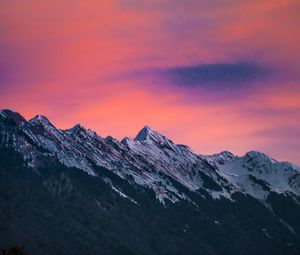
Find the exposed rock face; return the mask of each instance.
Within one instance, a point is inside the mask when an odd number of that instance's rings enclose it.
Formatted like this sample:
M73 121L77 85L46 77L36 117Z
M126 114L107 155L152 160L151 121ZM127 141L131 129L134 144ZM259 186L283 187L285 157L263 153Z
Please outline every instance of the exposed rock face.
M103 211L120 210L125 206L130 211L138 206L141 214L146 216L148 205L154 206L162 215L172 208L181 208L192 214L191 218L198 227L217 227L225 236L231 228L224 223L225 218L230 223L230 215L234 215L236 221L248 209L244 206L255 206L261 215L248 215L255 223L261 217L263 223L270 216L270 220L265 225L260 222L254 233L267 239L265 252L273 251L277 246L285 252L295 253L299 252L300 216L300 172L298 167L286 162L279 162L260 152L249 152L240 158L227 151L208 156L196 154L188 146L178 145L146 125L134 139L126 137L120 142L111 136L103 138L93 131L85 128L78 124L67 130L58 129L44 116L38 115L27 122L20 114L10 110L1 110L0 115L0 148L10 163L10 157L5 151L10 151L13 157L20 155L20 164L14 168L24 168L27 175L33 174L33 181L40 178L40 182L33 183L38 190L44 188L45 196L55 196L63 200L62 204L57 205L60 211L65 202L72 206L69 200L73 195L77 202L83 199L80 193L87 194L87 206L92 206L92 213L94 203ZM98 193L97 182L108 194L106 198L91 198L86 183L95 188L94 192ZM218 254L227 250L202 244L205 249L195 254ZM129 242L130 252L135 247L137 253L156 253L155 249L134 246L134 242ZM238 234L248 221L232 223L236 228L234 236ZM214 218L213 223L199 223L195 216L198 212L200 218ZM116 204L109 208L107 199L111 196L121 202L122 206ZM11 165L5 167L5 159L1 158L3 177L7 177L5 172ZM164 235L168 240L175 235L168 227ZM184 215L171 210L169 214L182 220ZM284 234L289 236L288 244L280 239ZM184 225L182 232L187 233L191 227ZM228 207L221 216L218 211L222 211L222 205ZM238 254L238 250L230 246L230 252ZM8 209L3 206L1 214L5 221L4 211ZM119 222L110 218L114 223L125 224L124 219ZM192 242L193 251L200 246ZM139 236L140 231L136 230L131 234ZM149 213L150 220L155 220L155 216ZM196 229L194 234L204 238ZM31 189L30 179L25 180ZM86 237L89 243L95 239ZM288 214L283 210L288 205ZM84 185L78 175L86 181ZM187 242L185 238L181 237L180 241ZM66 219L62 215L54 217ZM275 229L267 229L273 224ZM13 171L16 179L19 174ZM249 237L250 233L246 231L245 236ZM138 226L142 223L136 218ZM217 239L229 241L224 237ZM83 217L84 211L77 216ZM97 227L96 233L102 233ZM46 250L35 248L40 252ZM2 240L13 240L6 237ZM161 247L156 251L163 252ZM242 250L246 244L242 242ZM107 248L109 253L114 250ZM44 218L45 211L41 209ZM121 216L116 212L115 217ZM19 186L18 181L13 184ZM47 226L46 222L40 224ZM131 219L133 224L135 219Z

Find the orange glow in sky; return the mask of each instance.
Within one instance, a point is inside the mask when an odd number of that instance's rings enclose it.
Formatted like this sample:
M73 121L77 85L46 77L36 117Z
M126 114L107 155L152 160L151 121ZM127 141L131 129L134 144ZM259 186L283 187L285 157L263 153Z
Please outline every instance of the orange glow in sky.
M195 151L202 154L209 154L228 149L238 155L250 150L260 150L279 160L291 161L300 165L300 43L300 0L266 0L240 1L236 0L222 1L218 0L208 1L147 0L71 1L4 0L0 2L0 108L13 108L29 119L37 114L46 115L58 128L69 128L78 122L104 136L111 135L121 140L125 136L134 137L143 126L149 125L177 143L187 144Z

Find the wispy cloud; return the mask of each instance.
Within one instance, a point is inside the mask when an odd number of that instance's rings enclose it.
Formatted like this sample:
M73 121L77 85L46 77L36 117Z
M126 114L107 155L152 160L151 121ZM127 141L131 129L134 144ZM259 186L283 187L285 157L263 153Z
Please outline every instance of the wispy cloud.
M259 136L264 138L269 137L274 138L272 137L276 137L279 140L283 140L287 141L291 136L295 139L291 140L296 143L300 146L298 142L300 138L300 132L299 127L295 126L283 126L279 127L271 127L260 130L255 132L254 135Z
M168 82L174 85L178 85L188 87L201 87L224 88L229 86L232 87L237 87L246 86L252 83L266 80L271 74L271 70L266 67L257 64L247 63L215 63L211 64L198 65L186 66L182 66L162 69L157 72L162 77L168 80Z
M212 153L225 148L239 154L251 149L261 149L277 158L299 162L299 150L281 146L293 144L298 131L289 128L299 128L300 98L299 76L300 56L299 43L300 39L299 20L300 0L254 0L250 1L228 0L225 5L223 0L154 0L69 1L65 0L39 1L29 0L24 1L0 1L0 108L13 108L22 112L27 118L41 112L54 120L59 127L68 128L78 121L104 135L113 135L120 138L126 135L134 135L141 126L148 124L160 130L175 141L189 145L202 154ZM281 126L283 130L270 130Z

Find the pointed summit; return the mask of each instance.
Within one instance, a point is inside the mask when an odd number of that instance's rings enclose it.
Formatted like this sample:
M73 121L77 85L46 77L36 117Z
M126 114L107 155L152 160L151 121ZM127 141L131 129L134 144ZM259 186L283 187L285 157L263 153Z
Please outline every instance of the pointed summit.
M29 120L29 123L34 124L48 125L52 125L52 124L48 119L48 118L43 115L36 115L35 117Z
M149 140L150 137L154 135L153 134L157 133L158 134L157 132L153 130L147 125L145 126L140 130L135 139L135 140L142 141Z
M68 133L72 133L78 130L83 129L85 128L80 124L79 123L75 125L71 128L64 130L64 131Z
M99 136L96 132L90 129L86 128L80 124L79 123L73 126L73 127L68 129L62 130L65 134L72 135L73 135L79 138L79 139L83 139L84 138L89 139L97 137L97 139L98 139L102 140L103 138Z
M176 146L171 140L167 138L163 135L154 130L148 126L147 125L143 128L142 128L133 141L144 142L152 144L160 148L164 147L174 151L179 151L179 147Z
M128 137L124 137L121 141L122 144L128 147L130 147L130 145L134 143L133 140Z
M146 141L151 141L160 142L160 143L164 142L164 143L168 141L169 142L174 143L168 139L163 135L162 135L158 132L154 130L150 127L147 125L141 129L137 135L134 140L137 141L141 141L139 142Z

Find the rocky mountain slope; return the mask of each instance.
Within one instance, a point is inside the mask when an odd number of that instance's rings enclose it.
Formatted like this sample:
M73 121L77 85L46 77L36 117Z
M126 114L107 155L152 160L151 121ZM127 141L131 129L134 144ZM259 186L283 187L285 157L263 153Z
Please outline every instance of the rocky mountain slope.
M65 254L97 254L101 251L108 254L158 254L252 254L253 252L281 254L296 254L300 252L300 171L298 167L286 162L279 162L260 152L249 152L240 158L227 151L208 156L196 154L188 146L176 144L146 125L133 140L127 137L120 141L110 137L103 138L93 131L85 128L78 124L67 130L58 129L44 116L38 115L27 122L19 113L9 110L1 110L0 114L1 184L1 222L6 222L0 230L0 245L24 243L33 254L51 254L55 251ZM60 239L52 235L56 232L60 233ZM41 234L40 243L35 238ZM258 242L262 242L263 246L258 246ZM49 228L50 223L55 225Z

